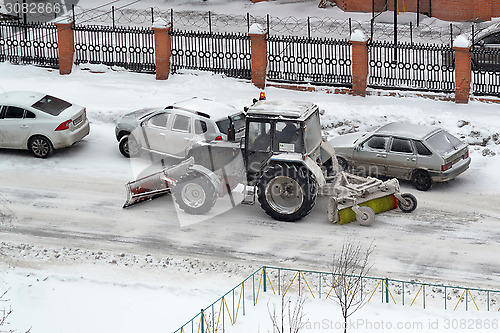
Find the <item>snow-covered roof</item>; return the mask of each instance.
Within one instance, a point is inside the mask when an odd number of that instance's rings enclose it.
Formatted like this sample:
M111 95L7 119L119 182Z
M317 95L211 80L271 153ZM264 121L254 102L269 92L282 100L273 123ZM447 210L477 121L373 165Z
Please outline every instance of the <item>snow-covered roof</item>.
M192 112L198 112L206 114L211 118L217 119L221 119L239 112L234 106L220 102L215 101L208 99L194 97L194 98L179 102L172 105L173 107L187 111Z
M309 102L289 101L262 100L257 102L248 109L247 112L248 115L262 115L279 116L291 118L299 118L304 119L317 108L314 104Z
M47 94L37 92L23 91L14 91L12 92L8 92L0 94L0 104L5 104L21 106L30 106L45 96Z
M410 123L398 122L393 122L379 128L374 132L381 134L389 134L391 135L420 140L422 140L435 131L439 130L439 128L431 126L422 125Z

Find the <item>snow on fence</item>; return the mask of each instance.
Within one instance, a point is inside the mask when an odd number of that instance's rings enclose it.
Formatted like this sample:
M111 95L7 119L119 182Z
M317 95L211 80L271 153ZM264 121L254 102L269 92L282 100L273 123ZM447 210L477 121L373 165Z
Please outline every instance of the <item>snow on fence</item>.
M8 61L14 64L31 64L44 67L58 68L59 64L58 54L57 29L55 25L51 24L37 24L33 23L25 24L14 22L2 22L0 25L0 61Z
M276 295L296 294L317 299L326 299L335 297L331 290L339 283L345 283L348 289L347 276L341 276L328 272L289 269L263 266L249 276L236 286L207 307L203 309L185 324L173 333L180 333L209 332L213 333L225 332L227 328L235 324L238 318L245 315L249 308L256 305L263 293L270 292ZM416 281L407 281L377 277L364 277L361 281L361 287L358 294L353 296L368 302L376 302L396 304L410 308L415 307L427 308L431 307L454 311L500 311L500 290L494 290L435 284Z

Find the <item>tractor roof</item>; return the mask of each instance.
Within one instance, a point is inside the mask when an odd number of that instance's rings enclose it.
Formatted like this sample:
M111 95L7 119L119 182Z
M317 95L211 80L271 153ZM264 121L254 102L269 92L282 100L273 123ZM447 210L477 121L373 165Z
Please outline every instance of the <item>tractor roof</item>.
M260 100L248 108L247 112L247 116L252 116L292 118L292 119L301 121L307 119L312 113L319 108L314 104L309 102L284 101Z

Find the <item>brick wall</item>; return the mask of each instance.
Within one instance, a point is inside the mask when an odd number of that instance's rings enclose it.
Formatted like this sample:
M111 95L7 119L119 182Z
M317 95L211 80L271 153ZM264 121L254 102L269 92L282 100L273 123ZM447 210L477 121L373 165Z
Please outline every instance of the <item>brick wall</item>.
M494 17L500 17L500 0L420 0L420 13L431 13L433 17L449 21L487 21ZM352 12L372 12L372 1L368 0L336 0L337 6L345 11ZM403 6L403 0L399 0L399 12L416 12L417 8L417 0L404 0ZM375 0L375 11L380 11L384 8L385 0ZM394 0L388 0L387 9L391 11L394 7Z

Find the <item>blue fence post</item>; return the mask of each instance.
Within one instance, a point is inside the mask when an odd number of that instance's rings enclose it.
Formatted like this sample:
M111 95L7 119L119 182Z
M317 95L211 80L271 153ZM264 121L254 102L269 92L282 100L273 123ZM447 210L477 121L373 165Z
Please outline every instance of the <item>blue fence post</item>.
M388 279L387 277L385 281L386 289L386 303L389 303L389 294L388 283Z
M245 314L245 291L244 282L242 282L242 291L243 295L242 293L243 302L242 307L243 305L243 317Z
M278 295L281 295L281 288L280 290L281 284L281 269L278 269Z
M321 299L321 290L322 278L321 280L322 276L322 274L320 271L319 276L319 299Z
M465 301L466 305L466 311L468 311L468 289L465 290L466 297Z
M447 287L445 286L444 296L444 300L445 304L444 305L446 311L447 308Z
M425 310L425 293L426 295L425 290L425 284L423 284L423 307Z
M267 288L266 279L267 275L266 268L264 265L263 270L263 292L267 292Z

